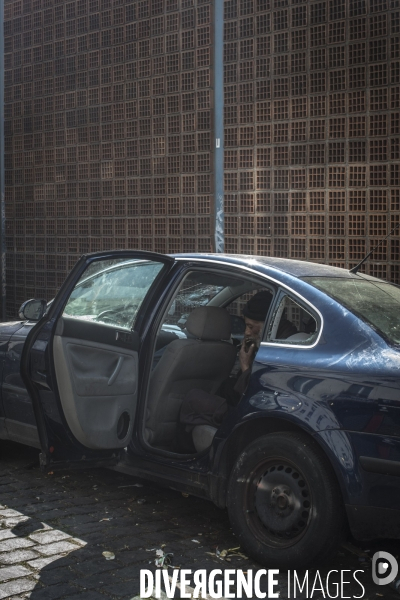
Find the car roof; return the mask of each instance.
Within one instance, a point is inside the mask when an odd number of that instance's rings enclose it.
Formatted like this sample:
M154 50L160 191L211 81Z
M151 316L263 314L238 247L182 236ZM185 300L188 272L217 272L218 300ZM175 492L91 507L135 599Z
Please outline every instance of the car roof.
M254 267L265 268L266 271L271 269L283 272L297 278L306 277L336 277L352 279L358 279L362 278L375 281L383 281L363 273L353 274L348 270L334 266L306 261L284 258L247 255L240 255L209 253L194 253L192 254L179 254L171 255L177 258L187 258L211 260L215 260L219 262L226 262L240 266Z

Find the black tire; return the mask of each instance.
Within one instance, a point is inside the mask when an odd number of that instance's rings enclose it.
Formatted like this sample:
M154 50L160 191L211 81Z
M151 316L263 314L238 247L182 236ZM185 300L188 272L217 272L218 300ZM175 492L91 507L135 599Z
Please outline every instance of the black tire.
M314 441L301 433L284 432L270 434L257 439L247 446L238 459L232 471L229 482L227 504L232 528L245 552L261 564L271 568L299 569L322 565L335 555L344 535L346 522L341 494L331 467Z

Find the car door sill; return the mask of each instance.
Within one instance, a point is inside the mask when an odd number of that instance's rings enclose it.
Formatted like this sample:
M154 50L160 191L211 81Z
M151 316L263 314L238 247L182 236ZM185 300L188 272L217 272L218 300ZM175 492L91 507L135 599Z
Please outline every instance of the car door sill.
M193 472L189 472L185 469L179 468L163 463L162 468L163 476L158 475L160 464L155 462L138 457L130 457L126 452L117 464L108 468L118 472L137 477L150 480L161 485L190 493L197 496L209 498L209 488L208 475L203 473Z

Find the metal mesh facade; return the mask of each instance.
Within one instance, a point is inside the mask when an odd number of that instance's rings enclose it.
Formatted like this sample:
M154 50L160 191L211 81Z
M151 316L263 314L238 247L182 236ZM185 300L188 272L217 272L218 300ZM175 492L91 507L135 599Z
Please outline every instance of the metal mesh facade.
M116 248L139 248L165 252L212 250L213 180L213 3L209 0L75 0L67 3L56 0L5 0L5 61L7 284L8 316L13 317L19 304L28 297L52 297L81 253ZM225 251L306 259L347 267L354 266L400 219L400 0L226 0L224 20L225 150ZM400 236L398 230L365 265L366 272L400 283Z
M400 4L398 0L227 0L225 4L225 248L227 252L254 253L324 262L341 267L352 267L400 221L399 161L400 107ZM398 230L364 266L370 274L400 283L400 238Z
M7 299L9 316L15 316L16 307L25 299L33 296L51 299L80 254L85 252L121 248L138 248L160 252L211 251L210 218L212 192L211 113L212 6L209 0L143 0L124 3L120 0L77 0L70 2L51 0L8 1L5 8L6 215L7 239Z

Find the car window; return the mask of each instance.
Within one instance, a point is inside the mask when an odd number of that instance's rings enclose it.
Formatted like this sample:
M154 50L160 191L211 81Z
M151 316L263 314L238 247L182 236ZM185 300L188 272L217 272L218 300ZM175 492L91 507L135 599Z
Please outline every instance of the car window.
M347 278L309 277L305 277L304 280L323 291L370 324L379 331L392 343L400 344L400 287L393 284L377 281L363 279Z
M291 297L284 294L278 304L271 321L264 341L277 343L308 346L314 343L318 334L318 320L306 308Z
M150 287L163 267L162 263L148 261L124 260L105 260L92 263L81 277L71 294L64 310L63 315L85 320L95 321L105 324L131 329L133 325L138 311Z
M273 295L273 291L268 288L263 287L259 285L250 291L243 294L237 298L226 307L228 311L232 315L243 317L243 310L248 301L256 294L261 291L266 290L271 292L271 295Z

